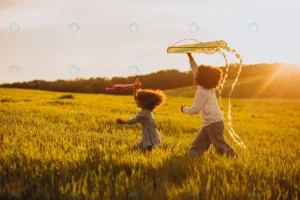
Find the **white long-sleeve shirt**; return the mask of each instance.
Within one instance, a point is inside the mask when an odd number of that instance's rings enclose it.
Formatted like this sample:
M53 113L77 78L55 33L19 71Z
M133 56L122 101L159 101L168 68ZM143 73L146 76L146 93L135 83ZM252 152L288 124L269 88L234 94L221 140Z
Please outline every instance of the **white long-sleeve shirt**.
M199 85L197 90L195 94L193 106L191 107L184 107L183 110L184 113L192 115L200 113L201 120L202 122L202 126L204 127L213 123L218 122L223 120L222 112L221 111L216 97L215 90L213 89L207 89ZM193 74L196 76L198 66L194 60L193 59L190 63Z

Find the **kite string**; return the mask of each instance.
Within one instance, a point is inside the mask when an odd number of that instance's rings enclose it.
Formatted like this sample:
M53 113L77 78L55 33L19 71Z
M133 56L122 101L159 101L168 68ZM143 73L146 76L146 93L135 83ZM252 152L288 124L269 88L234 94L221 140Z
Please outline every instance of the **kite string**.
M219 94L219 102L221 109L222 115L225 123L228 128L229 132L230 135L235 142L239 144L240 142L239 143L235 137L235 135L233 135L227 123L227 121L224 115L223 107L222 102L222 93L223 87L225 83L227 76L228 76L229 66L227 58L224 52L219 49L218 52L218 53L222 55L225 60L226 64L225 74L220 87Z
M227 58L224 52L219 49L218 52L219 53L222 55L225 60L226 64L226 68L224 77L221 84L221 89L219 90L219 94L221 97L221 93L227 77L228 75L228 73L229 67Z
M235 80L232 86L229 96L229 100L228 115L228 122L229 120L228 124L224 115L222 103L222 93L223 87L225 83L228 73L229 67L227 58L224 52L219 49L218 52L220 54L224 57L226 64L226 68L224 77L222 81L220 90L219 91L219 102L224 120L227 127L230 135L231 137L237 144L246 148L245 144L243 142L238 135L237 135L232 127L231 107L231 103L230 98L233 91L235 85L238 79L242 68L241 69L242 64L242 60L240 57L240 67L238 73L238 75ZM233 52L231 51L231 53L235 53Z
M242 58L238 58L240 59L240 63L238 72L237 76L234 81L232 85L232 86L229 96L229 105L228 116L229 122L228 124L230 128L231 132L231 134L235 135L235 137L236 137L240 140L240 144L245 148L246 148L246 146L242 141L240 138L235 132L231 125L232 125L231 114L231 97L234 87L237 82L242 69Z
M195 39L190 38L186 38L181 40L180 40L175 43L172 45L170 46L173 46L183 41L187 40L191 40L201 43L201 42Z
M223 88L223 87L226 79L228 75L228 71L229 67L227 58L224 52L219 49L218 52L220 54L224 57L226 64L225 74L221 84L220 86L219 95L219 103L221 107L222 112L223 114L223 108L221 100L222 98L222 94L221 96Z

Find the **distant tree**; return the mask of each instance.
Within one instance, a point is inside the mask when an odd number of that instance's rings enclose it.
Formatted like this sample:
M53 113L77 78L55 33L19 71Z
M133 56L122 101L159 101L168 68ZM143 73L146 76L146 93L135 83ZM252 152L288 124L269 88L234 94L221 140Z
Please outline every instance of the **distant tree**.
M142 83L142 88L160 89L162 90L173 89L193 85L193 75L191 71L183 72L174 69L170 70L166 70L160 71L146 75L142 75L126 77L114 77L110 79L105 77L102 78L98 77L92 77L88 79L78 78L71 80L65 80L59 79L55 81L35 80L27 82L4 83L0 85L0 87L15 88L36 89L53 91L64 92L93 93L108 93L105 89L108 84L117 84L121 83L124 84L133 83L136 77L139 77ZM262 64L244 65L240 75L240 77L263 76L269 76L276 73L282 76L293 76L300 69L295 65L291 65L279 63L275 63L271 64L261 63ZM239 68L239 64L230 64L228 75L228 80L236 78ZM127 90L117 91L108 94L127 95L131 95L133 91ZM221 68L225 74L225 67L221 67Z

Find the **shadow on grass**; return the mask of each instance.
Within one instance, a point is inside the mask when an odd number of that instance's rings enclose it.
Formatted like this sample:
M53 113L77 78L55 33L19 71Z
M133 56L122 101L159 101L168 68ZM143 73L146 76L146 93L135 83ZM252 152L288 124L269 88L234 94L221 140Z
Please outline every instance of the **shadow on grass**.
M102 176L107 178L107 174L111 174L111 178L107 180L101 178L98 184L102 187L97 189L99 195L96 199L103 199L108 186L112 192L109 196L109 199L131 199L143 197L143 192L151 188L154 192L159 189L165 194L167 193L161 183L165 181L171 182L176 185L181 186L183 181L188 177L188 172L184 170L187 166L186 160L190 158L183 156L174 156L167 160L157 169L149 165L141 163L134 164L128 163L116 163L111 156L105 161L106 154L92 151L87 160L82 160L77 166L67 165L51 171L49 168L53 162L44 163L39 160L25 160L24 157L14 158L15 168L4 168L0 176L1 180L0 187L0 199L68 199L72 200L79 199L92 199L86 197L82 192L78 192L78 187L75 192L71 187L64 193L61 187L72 183L72 176L75 181L78 181L85 176L89 177L88 173L92 171L98 176ZM117 187L115 183L117 176L125 172L131 183L131 189L126 190L124 195L116 195ZM134 171L142 171L141 180L147 179L147 181L141 181L147 184L142 184L137 181L137 177L132 177ZM94 190L97 184L92 181L92 177L87 179L88 184L86 189L90 191ZM37 176L35 167L40 167L44 165L48 166L45 172ZM176 167L178 173L174 174L169 168L171 166ZM27 170L22 167L30 166ZM102 171L98 171L101 165ZM149 160L152 157L148 155ZM60 165L58 162L56 165Z
M157 167L152 167L152 165L141 163L136 164L116 162L111 154L107 158L107 154L98 152L91 149L89 153L88 159L82 161L75 166L70 163L64 167L60 167L54 170L48 170L36 177L36 166L51 166L52 162L44 163L38 160L32 160L16 159L16 165L15 169L9 168L3 168L1 175L1 180L0 187L5 189L0 189L0 199L60 199L79 200L88 199L117 199L140 200L151 199L157 193L160 199L169 199L167 189L169 187L184 188L184 184L191 174L195 174L193 166L193 162L203 162L203 157L191 159L187 154L183 155L175 155L163 161L161 165ZM193 199L211 199L211 194L214 187L217 186L221 196L220 184L221 186L223 177L213 180L206 174L199 174L202 183L197 191L185 191L179 194L176 199L192 200ZM81 190L82 185L78 185L76 189L72 186L67 189L66 185L82 181L83 177L87 177L85 187L85 192L91 193L93 191L98 193L98 196L92 198L87 195ZM283 180L277 180L280 185L293 192L298 192L291 184ZM243 199L250 199L251 194L256 198L265 191L249 191L249 194L244 194ZM128 186L122 185L118 177L124 172L129 179ZM101 177L96 184L93 180L91 170L97 177ZM27 173L22 170L24 165L32 167ZM120 186L124 186L124 192L116 192ZM18 181L23 182L23 187L16 187ZM142 176L137 177L136 174L140 171ZM107 188L110 188L111 193L107 194ZM147 159L153 158L149 153ZM292 199L291 193L287 198ZM238 196L233 198L238 200Z

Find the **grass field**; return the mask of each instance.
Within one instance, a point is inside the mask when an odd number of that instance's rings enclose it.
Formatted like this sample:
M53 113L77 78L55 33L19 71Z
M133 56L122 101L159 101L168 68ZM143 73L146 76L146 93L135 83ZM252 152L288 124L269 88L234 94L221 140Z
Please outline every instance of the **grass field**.
M174 94L167 96L166 104L154 112L162 140L161 145L150 154L144 155L131 149L141 138L141 125L115 125L115 118L129 119L139 111L135 105L132 97L88 94L73 94L74 99L66 99L60 98L64 93L47 92L30 90L8 89L0 88L0 199L85 199L142 200L153 199L157 200L226 199L300 199L300 121L300 99L232 99L233 126L246 145L245 150L234 143L226 131L225 135L226 139L240 155L240 159L230 159L217 155L213 147L200 158L189 158L186 152L201 126L199 116L188 116L180 112L180 105L192 105L193 97L178 97ZM227 99L223 99L223 103L226 111Z

